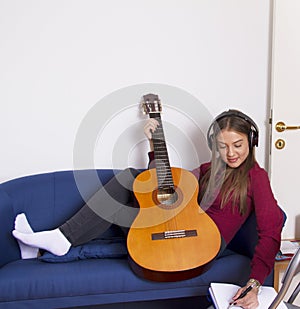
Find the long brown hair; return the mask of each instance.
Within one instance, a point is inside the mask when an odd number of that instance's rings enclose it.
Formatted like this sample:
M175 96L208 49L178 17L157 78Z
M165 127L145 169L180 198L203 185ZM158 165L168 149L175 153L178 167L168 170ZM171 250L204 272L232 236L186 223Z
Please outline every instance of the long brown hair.
M208 207L217 197L220 193L221 203L220 207L222 208L231 200L233 209L237 207L241 215L245 214L247 210L247 192L249 179L248 178L248 173L256 161L254 147L250 147L248 156L244 162L237 168L232 168L226 165L220 157L217 144L216 138L222 130L234 131L248 136L251 129L251 124L246 120L236 116L232 115L221 118L213 124L212 148L212 155L211 164L206 173L199 179L200 189L199 197L202 204L205 204L204 208Z

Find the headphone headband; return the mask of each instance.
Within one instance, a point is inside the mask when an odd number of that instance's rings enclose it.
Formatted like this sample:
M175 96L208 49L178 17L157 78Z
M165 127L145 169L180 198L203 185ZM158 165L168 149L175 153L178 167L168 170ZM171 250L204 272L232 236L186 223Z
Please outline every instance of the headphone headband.
M250 124L250 130L248 134L249 149L255 146L257 147L258 146L258 142L259 130L257 125L256 124L250 117L243 113L237 110L230 109L227 111L223 112L215 118L209 127L208 131L207 132L207 140L209 148L212 149L213 140L214 136L213 128L218 121L223 118L232 116L234 117L238 117L246 121Z

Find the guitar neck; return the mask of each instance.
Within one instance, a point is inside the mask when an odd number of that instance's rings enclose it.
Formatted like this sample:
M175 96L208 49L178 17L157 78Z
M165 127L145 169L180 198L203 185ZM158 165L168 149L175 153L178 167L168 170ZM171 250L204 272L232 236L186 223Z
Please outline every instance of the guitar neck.
M174 184L170 165L168 153L166 145L165 139L162 122L161 120L160 113L152 113L148 116L155 119L159 122L159 125L153 134L153 138L152 139L153 143L155 160L156 164L156 170L158 182L158 187L159 191L174 191Z

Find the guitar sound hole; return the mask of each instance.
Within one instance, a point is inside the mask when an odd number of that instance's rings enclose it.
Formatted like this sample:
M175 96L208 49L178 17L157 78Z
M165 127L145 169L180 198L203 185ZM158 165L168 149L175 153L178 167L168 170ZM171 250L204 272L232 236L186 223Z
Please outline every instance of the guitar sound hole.
M160 203L164 205L172 205L178 200L178 196L176 191L167 189L169 190L159 190L159 192L157 194L157 199L159 202Z

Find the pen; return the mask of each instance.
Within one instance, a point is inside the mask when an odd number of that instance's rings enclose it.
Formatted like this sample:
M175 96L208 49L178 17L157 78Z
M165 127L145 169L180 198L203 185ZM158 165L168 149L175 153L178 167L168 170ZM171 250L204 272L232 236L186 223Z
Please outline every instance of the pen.
M247 287L233 303L232 301L229 305L228 309L232 307L233 305L234 307L234 302L237 300L242 298L246 296L249 291L250 293L251 289L252 291L253 285L251 285Z

